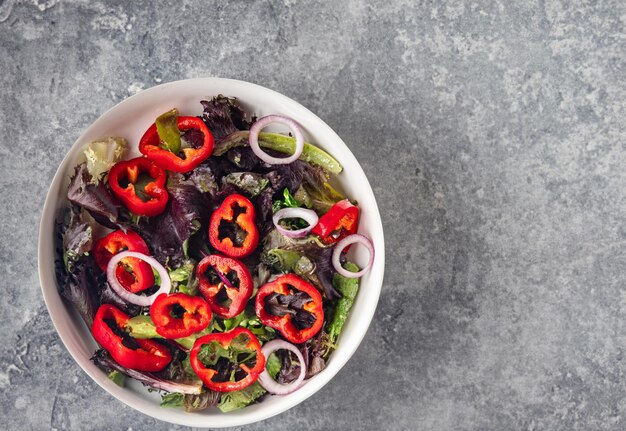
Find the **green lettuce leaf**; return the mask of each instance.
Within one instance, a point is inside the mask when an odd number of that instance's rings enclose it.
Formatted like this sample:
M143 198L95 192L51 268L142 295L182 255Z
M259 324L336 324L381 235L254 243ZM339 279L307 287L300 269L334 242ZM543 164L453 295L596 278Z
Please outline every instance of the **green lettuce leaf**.
M127 142L124 138L118 137L110 137L100 140L94 141L86 145L83 150L87 163L87 169L91 177L90 183L98 184L102 178L111 168L115 164L123 158L127 152L128 148Z
M184 400L184 394L180 393L169 393L162 396L161 407L182 407Z

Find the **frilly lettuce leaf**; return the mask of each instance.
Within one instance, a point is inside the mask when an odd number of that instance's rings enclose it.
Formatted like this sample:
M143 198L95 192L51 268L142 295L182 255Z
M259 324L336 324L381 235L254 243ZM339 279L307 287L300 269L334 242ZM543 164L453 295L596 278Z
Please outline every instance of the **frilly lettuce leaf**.
M200 230L202 221L208 220L210 205L206 195L201 192L191 181L187 180L180 174L170 173L166 187L169 194L169 199L165 212L155 217L140 218L136 228L139 234L146 240L152 255L163 264L167 263L171 267L179 267L185 260L186 244L190 237Z
M124 138L118 137L109 137L101 140L94 141L86 145L83 150L87 163L87 169L91 177L90 181L94 184L98 184L104 175L109 171L112 166L123 158L127 152L128 148L127 142Z
M99 223L107 227L115 229L120 226L120 205L108 189L104 182L101 181L94 185L92 174L90 174L85 162L76 166L74 174L71 179L67 194L68 200L72 203L87 210Z

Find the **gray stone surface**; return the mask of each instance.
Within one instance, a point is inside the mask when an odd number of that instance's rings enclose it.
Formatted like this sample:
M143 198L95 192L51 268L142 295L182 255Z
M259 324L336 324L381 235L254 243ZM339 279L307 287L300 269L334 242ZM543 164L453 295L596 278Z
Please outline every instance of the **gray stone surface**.
M371 2L235 1L135 2L4 0L0 2L1 241L0 362L0 429L181 429L144 416L118 402L94 384L71 359L53 329L39 290L36 259L38 223L47 187L61 158L80 133L103 112L134 92L162 82L200 76L230 77L259 83L290 96L316 112L340 134L362 164L375 190L385 226L388 264L382 296L373 324L355 356L330 384L306 402L277 417L244 429L428 429L457 430L626 429L625 291L626 129L626 7L623 1L392 1Z

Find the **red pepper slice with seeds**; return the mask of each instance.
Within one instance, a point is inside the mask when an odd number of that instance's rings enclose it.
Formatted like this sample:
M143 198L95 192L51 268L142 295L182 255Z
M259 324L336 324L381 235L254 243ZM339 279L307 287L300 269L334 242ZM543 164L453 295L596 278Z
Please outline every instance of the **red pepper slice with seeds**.
M103 348L109 352L114 360L123 367L141 371L155 372L163 370L172 360L171 354L167 347L153 340L147 339L135 339L123 330L130 317L111 304L102 304L96 313L92 327L92 332L95 339Z
M235 259L219 255L209 255L202 259L197 266L196 273L199 284L199 289L214 313L223 318L231 318L236 316L244 310L253 290L253 281L250 272L244 264Z
M133 251L149 255L149 250L144 240L135 232L130 229L126 232L119 230L110 233L97 241L92 248L92 253L98 266L102 271L106 272L108 264L113 256L123 251ZM116 268L116 276L121 285L127 290L133 293L137 293L153 286L155 282L154 278L154 274L150 265L142 260L129 257L121 261Z
M327 213L320 217L317 225L313 228L311 232L320 236L323 241L328 244L334 243L347 236L356 233L358 228L359 212L359 208L351 203L347 198L338 202L331 207Z
M216 211L211 215L209 229L209 240L212 246L220 252L230 257L239 258L245 257L253 253L258 245L259 239L259 232L255 223L256 217L255 209L250 200L243 196L238 194L230 194L222 203Z
M196 296L190 296L183 293L175 293L173 294L161 294L155 300L150 309L150 316L156 328L156 332L163 337L168 339L183 338L200 331L206 328L211 321L212 313L207 303L203 298Z
M164 211L169 197L165 188L166 178L166 172L144 156L133 159L119 162L110 169L108 176L108 181L112 192L132 212L138 215L151 216L156 216Z
M261 349L260 343L253 333L246 328L238 327L228 332L208 334L196 340L190 354L190 363L192 368L208 389L218 392L229 392L246 388L256 381L265 368L266 359Z
M255 300L255 312L263 324L278 330L289 341L295 344L303 343L317 334L322 327L324 320L324 314L321 294L315 287L295 274L285 274L262 286L257 293Z
M153 123L146 131L142 137L139 144L139 151L163 169L174 172L186 173L191 171L212 155L214 144L214 140L212 135L206 125L200 118L191 116L179 116L175 121L179 131L197 130L202 133L203 137L202 146L198 148L190 147L179 149L175 152L172 152L162 146L161 141L157 127L157 123Z

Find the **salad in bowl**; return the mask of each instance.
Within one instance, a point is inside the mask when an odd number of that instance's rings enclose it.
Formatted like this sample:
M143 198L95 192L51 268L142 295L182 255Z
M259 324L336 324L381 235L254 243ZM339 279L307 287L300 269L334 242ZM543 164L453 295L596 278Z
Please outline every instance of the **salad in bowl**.
M170 106L154 115L151 124L136 124L141 131L135 142L113 132L81 144L67 163L72 168L58 189L61 198L55 204L53 253L55 285L66 308L83 321L82 331L92 338L81 346L82 361L89 354L89 373L108 390L123 391L128 387L148 386L151 402L170 412L221 415L243 410L258 410L270 400L310 394L319 388L314 383L333 363L363 293L362 279L370 276L381 251L359 221L372 216L342 184L343 164L308 136L297 117L245 107L245 96L217 95L196 98L197 109L189 109L190 102ZM199 423L168 419L175 422L195 425Z

